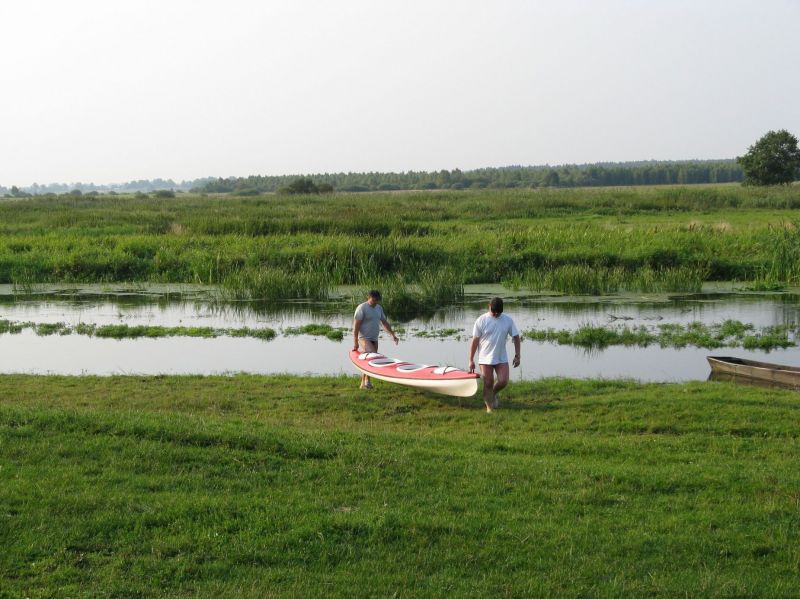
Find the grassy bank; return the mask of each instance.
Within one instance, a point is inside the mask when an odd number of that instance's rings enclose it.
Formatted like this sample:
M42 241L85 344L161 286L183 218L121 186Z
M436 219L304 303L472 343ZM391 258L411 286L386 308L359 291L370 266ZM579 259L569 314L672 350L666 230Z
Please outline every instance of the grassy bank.
M800 566L798 511L798 396L794 393L716 384L661 385L556 380L511 385L512 401L492 417L480 411L479 401L442 398L384 384L372 393L355 390L356 378L228 377L41 377L0 375L0 596L436 596L788 596L795 593Z
M264 196L251 198L186 196L173 199L115 197L0 200L0 283L16 283L21 290L38 282L80 282L135 281L222 284L232 298L325 297L334 284L394 284L417 303L427 293L442 299L459 295L462 283L508 282L533 289L549 288L570 293L593 293L619 290L693 290L704 280L754 280L763 285L800 282L800 234L795 224L800 192L798 186L765 189L719 186L373 194L336 194L324 197Z

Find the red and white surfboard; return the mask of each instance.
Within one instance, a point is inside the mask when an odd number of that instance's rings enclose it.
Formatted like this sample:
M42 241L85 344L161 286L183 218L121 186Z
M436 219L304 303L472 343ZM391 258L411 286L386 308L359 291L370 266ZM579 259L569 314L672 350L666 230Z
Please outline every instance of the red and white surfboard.
M352 349L350 356L352 363L364 374L384 381L406 385L441 394L460 397L468 397L473 395L477 392L479 375L453 367L447 366L417 364L387 357L378 353L361 353Z

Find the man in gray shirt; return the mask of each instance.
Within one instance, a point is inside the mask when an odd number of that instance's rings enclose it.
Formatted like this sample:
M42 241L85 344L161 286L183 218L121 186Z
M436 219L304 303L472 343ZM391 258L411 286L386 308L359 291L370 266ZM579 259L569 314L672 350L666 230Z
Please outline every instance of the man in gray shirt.
M364 352L377 352L379 331L381 323L397 345L398 339L392 329L380 304L381 294L376 290L370 290L367 296L367 300L356 308L353 321L354 350ZM362 375L360 389L371 389L372 385L370 379L367 375Z

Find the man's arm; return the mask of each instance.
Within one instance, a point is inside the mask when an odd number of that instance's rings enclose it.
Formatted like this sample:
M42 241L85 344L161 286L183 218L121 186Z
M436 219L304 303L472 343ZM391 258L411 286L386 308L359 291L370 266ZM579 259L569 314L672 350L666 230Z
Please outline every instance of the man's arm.
M520 363L521 353L521 345L520 336L516 334L512 339L515 349L515 355L513 361L513 366L518 367Z
M354 318L353 327L354 344L353 349L358 351L359 347L358 341L360 329L361 327L362 321Z
M388 320L384 319L381 320L381 321L385 329L391 336L395 344L398 344L398 338L391 328L390 324L389 324Z
M474 357L476 351L479 343L479 339L473 336L470 343L469 354L469 361L468 359L469 365L469 372L474 372L475 368Z

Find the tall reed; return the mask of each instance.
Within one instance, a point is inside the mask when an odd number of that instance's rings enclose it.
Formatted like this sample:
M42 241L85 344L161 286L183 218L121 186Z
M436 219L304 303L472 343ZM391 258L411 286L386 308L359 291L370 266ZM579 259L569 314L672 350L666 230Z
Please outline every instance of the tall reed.
M133 281L222 284L236 297L282 298L305 296L303 290L400 276L404 284L426 286L425 297L440 297L436 279L426 284L422 272L457 272L462 283L495 283L506 280L538 289L550 288L567 293L602 293L620 290L697 290L700 279L749 281L757 277L767 284L800 282L800 246L796 225L777 224L795 216L788 211L800 206L800 186L765 190L732 186L582 189L379 194L345 194L316 198L265 196L249 198L184 196L168 199L130 197L38 198L0 202L0 283L15 283L20 294L43 282L126 282ZM446 283L443 296L459 295Z
M417 271L414 278L397 274L389 276L366 277L359 282L359 289L353 301L362 301L369 289L376 289L381 292L385 309L394 319L409 320L417 316L432 314L439 307L462 301L464 297L463 275L451 269L436 269L430 268Z
M652 268L648 266L635 269L628 269L621 267L600 267L583 264L571 264L549 268L531 269L518 277L510 278L506 282L509 286L537 292L544 291L552 291L570 295L600 295L622 291L645 292L668 292L672 291L691 292L700 291L708 272L708 268L683 266L672 268Z
M328 298L335 284L324 272L306 268L298 271L290 272L271 267L261 269L246 268L229 273L223 280L221 288L223 299L265 301L272 301L288 299L307 299L322 300Z
M766 274L767 280L785 282L792 284L800 283L800 228L800 222L786 223L779 227L773 227L773 235L771 235L771 242L772 259Z

